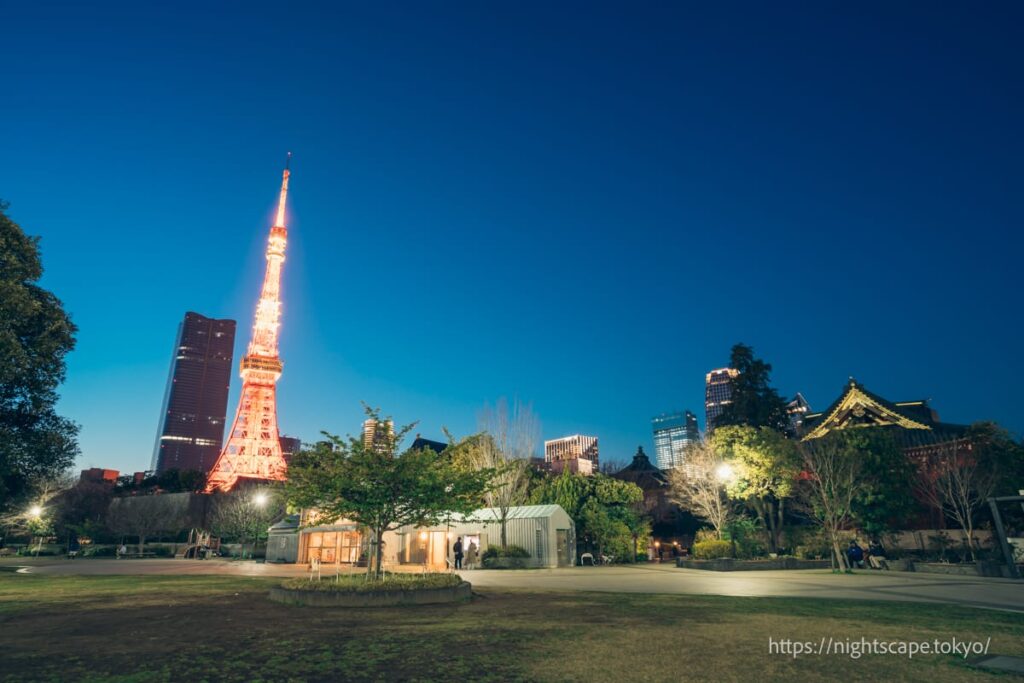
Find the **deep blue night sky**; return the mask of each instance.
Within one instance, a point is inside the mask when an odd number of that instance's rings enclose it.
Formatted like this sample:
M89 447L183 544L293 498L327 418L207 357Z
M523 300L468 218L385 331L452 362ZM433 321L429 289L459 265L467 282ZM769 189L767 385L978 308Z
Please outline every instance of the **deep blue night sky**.
M436 439L443 425L467 434L482 403L505 394L533 402L548 438L579 432L599 435L603 459L627 459L641 442L651 452L650 416L687 407L703 418L703 373L726 363L731 344L743 340L774 365L774 381L785 395L801 390L816 410L827 407L851 375L891 400L929 399L945 421L995 420L1023 432L1020 280L1024 137L1022 4L826 3L708 7L526 3L410 3L408 7L293 3L133 3L96 5L8 2L3 11L0 195L28 233L41 235L47 285L62 298L80 329L60 409L81 424L82 463L133 471L149 465L176 327L186 309L239 320L238 357L247 341L284 154L293 151L289 254L285 266L280 415L283 432L312 440L320 430L356 431L364 399Z

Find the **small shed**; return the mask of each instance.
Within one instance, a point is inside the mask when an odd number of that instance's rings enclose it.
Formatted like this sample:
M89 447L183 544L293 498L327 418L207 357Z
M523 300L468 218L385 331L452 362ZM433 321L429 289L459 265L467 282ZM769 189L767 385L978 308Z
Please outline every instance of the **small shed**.
M476 545L481 554L489 547L500 547L501 539L500 510L486 507L466 516L455 515L441 524L426 528L405 527L386 536L391 536L393 547L397 548L396 561L405 564L420 564L432 568L442 568L452 561L452 546L457 538L462 537L464 549L468 549L471 543ZM558 505L514 506L508 510L506 524L506 543L523 547L531 555L526 561L526 566L551 568L576 565L575 527L572 518Z
M265 561L275 563L297 563L299 540L299 515L290 515L269 527Z

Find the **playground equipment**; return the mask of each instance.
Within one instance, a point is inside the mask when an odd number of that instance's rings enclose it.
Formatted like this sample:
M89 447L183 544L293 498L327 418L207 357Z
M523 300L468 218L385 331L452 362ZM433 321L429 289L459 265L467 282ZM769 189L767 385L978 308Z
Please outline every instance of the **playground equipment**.
M213 537L210 532L196 528L190 530L186 545L177 552L175 557L185 559L207 559L212 556L219 555L221 542L219 537Z

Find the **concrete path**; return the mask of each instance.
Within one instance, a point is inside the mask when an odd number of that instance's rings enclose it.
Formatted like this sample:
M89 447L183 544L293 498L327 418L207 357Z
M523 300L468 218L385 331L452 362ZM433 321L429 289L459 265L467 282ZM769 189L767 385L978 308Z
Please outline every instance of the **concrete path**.
M548 591L585 591L777 597L824 598L927 602L1024 612L1024 582L1002 579L914 573L861 571L851 575L836 575L826 570L757 571L725 573L680 569L670 565L646 565L508 571L484 570L462 572L463 576L479 589L522 589ZM56 575L89 575L112 574L141 575L211 575L284 577L308 575L306 565L282 565L216 560L67 560L11 558L0 560L0 571L23 565L26 573Z

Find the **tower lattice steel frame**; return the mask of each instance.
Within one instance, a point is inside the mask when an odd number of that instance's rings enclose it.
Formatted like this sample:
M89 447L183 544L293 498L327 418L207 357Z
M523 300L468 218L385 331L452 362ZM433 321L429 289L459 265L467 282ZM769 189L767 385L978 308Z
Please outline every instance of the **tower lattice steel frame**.
M278 336L281 307L280 298L281 273L284 260L287 235L285 224L285 210L290 170L287 162L283 174L275 224L271 227L266 254L267 264L248 351L240 362L240 373L243 383L237 412L223 449L209 474L207 490L231 490L240 478L259 480L284 480L287 468L280 443L276 405L276 383L281 375L283 365L279 357Z

